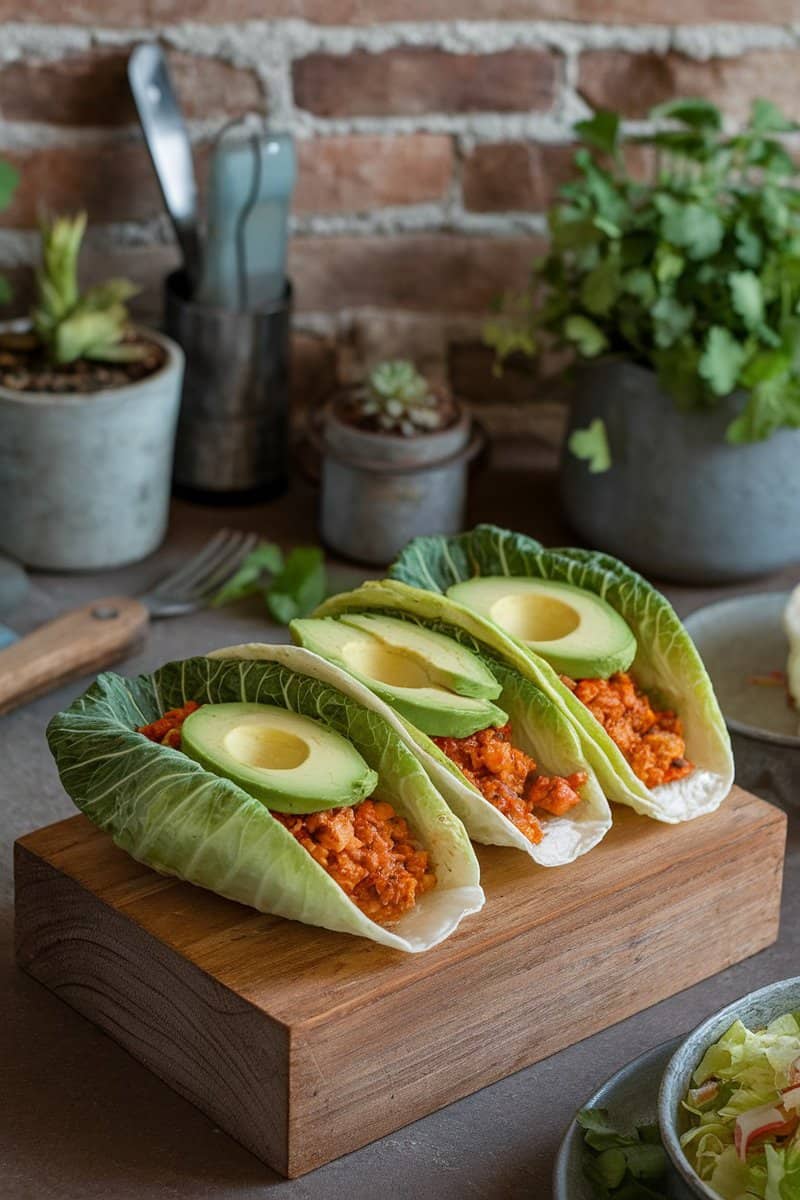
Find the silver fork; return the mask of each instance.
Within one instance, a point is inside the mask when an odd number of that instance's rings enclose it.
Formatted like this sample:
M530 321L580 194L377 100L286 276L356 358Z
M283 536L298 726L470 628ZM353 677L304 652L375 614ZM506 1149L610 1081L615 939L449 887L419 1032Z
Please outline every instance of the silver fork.
M233 574L258 541L258 535L222 529L195 555L139 597L113 596L92 601L46 623L0 652L0 715L77 676L106 667L125 656L144 633L150 620L184 615L209 605L217 591Z

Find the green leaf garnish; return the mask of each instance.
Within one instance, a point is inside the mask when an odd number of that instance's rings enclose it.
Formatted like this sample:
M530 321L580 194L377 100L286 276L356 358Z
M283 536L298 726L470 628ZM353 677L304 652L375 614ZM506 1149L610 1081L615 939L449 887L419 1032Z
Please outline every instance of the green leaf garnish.
M726 396L734 390L739 373L746 358L746 350L733 336L726 327L714 326L709 332L705 350L699 361L699 373L709 384L715 395Z
M290 620L308 615L322 602L326 594L326 575L322 551L315 547L298 547L290 553L281 572L277 575L265 594L268 610L278 623L289 625Z
M590 119L576 123L574 127L575 132L585 144L591 146L605 154L613 154L616 149L618 140L620 123L619 117L613 112L606 110L598 110Z
M566 318L564 325L564 334L568 341L576 345L584 357L594 357L601 353L607 346L607 340L601 329L590 319L581 315L573 315Z
M224 606L252 595L261 595L272 618L279 623L287 625L296 617L305 616L320 604L327 592L327 578L322 551L316 547L295 547L285 559L279 547L273 543L262 542L246 557L236 572L216 594L211 602L214 607Z
M586 429L574 429L568 440L568 448L575 457L587 461L589 472L593 474L602 473L610 469L612 462L605 423L601 418L595 418Z
M598 1200L666 1200L666 1192L658 1186L666 1178L667 1159L655 1126L646 1125L623 1132L612 1124L607 1109L582 1109L577 1115L577 1122L583 1131L584 1150L583 1173Z

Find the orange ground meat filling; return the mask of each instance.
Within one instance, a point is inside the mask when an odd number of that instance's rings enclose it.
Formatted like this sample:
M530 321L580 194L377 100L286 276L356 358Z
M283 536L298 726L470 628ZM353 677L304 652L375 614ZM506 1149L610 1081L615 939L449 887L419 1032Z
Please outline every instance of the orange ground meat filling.
M465 738L435 737L434 741L493 806L501 812L535 845L542 841L544 830L534 811L538 809L553 815L563 815L580 802L578 791L588 780L586 772L577 772L565 778L538 775L535 760L513 745L511 725L507 724L499 728L491 727Z
M418 897L436 886L436 877L431 868L428 853L413 841L406 821L387 803L367 799L354 807L343 807L307 814L272 813L369 918L384 925L393 923L414 906ZM182 722L200 706L192 700L181 708L170 710L156 721L137 730L152 741L180 749Z
M384 925L393 923L413 907L419 897L435 886L436 878L430 866L428 853L414 842L407 823L388 803L367 799L354 807L343 807L310 814L272 813L328 873L370 919Z
M196 702L190 700L184 706L167 711L162 717L151 723L141 727L137 727L137 731L152 741L178 749L181 745L181 728L185 719L201 706Z
M695 767L686 757L686 747L680 718L672 711L654 709L647 695L638 688L629 674L620 672L607 679L586 679L574 681L563 675L562 680L589 709L619 748L639 779L651 788L686 777Z

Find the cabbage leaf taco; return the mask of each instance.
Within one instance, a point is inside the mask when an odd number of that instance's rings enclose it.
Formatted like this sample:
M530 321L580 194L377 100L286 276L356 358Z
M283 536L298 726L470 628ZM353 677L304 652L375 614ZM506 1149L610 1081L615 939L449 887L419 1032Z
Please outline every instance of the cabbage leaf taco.
M487 623L495 646L504 646L517 664L568 716L608 797L664 822L683 821L715 810L728 794L733 781L733 761L729 737L710 680L692 640L668 601L642 577L611 556L580 549L546 549L533 538L482 524L470 532L452 538L428 537L411 541L389 571L395 587L426 589L468 609Z
M478 864L465 830L382 713L362 703L350 677L297 646L260 647L257 661L232 651L169 663L151 674L129 680L109 672L49 723L48 739L63 785L78 807L137 861L268 913L360 936L406 952L420 952L440 942L484 903Z
M540 865L557 866L570 862L596 845L611 826L611 810L584 752L579 736L557 703L513 662L513 654L528 664L513 645L511 657L485 621L443 597L386 581L367 584L328 600L312 618L293 622L290 628L294 639L353 675L364 688L363 703L375 692L372 702L421 761L433 782L475 841L519 848Z

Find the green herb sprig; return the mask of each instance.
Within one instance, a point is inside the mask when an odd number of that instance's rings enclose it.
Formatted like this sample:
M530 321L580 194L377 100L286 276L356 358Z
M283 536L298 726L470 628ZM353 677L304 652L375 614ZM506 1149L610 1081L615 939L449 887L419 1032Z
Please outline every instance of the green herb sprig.
M656 1125L645 1125L634 1128L632 1132L621 1132L610 1123L608 1111L602 1108L588 1108L578 1112L577 1121L583 1131L584 1153L583 1170L597 1200L667 1200L666 1191L660 1185L666 1179L667 1160Z
M632 139L652 156L652 175L645 183L630 174L617 114L603 110L574 127L582 145L574 157L579 177L564 186L549 215L551 251L534 266L531 292L506 298L485 332L500 361L514 353L537 356L546 340L571 347L581 359L618 354L655 370L663 387L683 410L708 408L739 387L749 393L745 410L730 425L725 436L733 444L763 440L782 427L800 428L800 194L793 181L797 169L783 143L784 135L799 128L771 102L756 99L746 126L735 135L724 132L720 110L704 99L684 99L657 106L648 115L663 127Z
M0 212L9 205L19 181L19 173L12 165L0 159ZM8 303L12 298L12 290L8 280L0 275L0 304Z
M322 551L316 547L296 547L285 557L278 545L262 541L244 560L236 572L217 593L212 602L214 607L220 607L252 595L261 595L272 618L279 624L287 625L296 618L307 616L320 604L327 594L327 578Z

